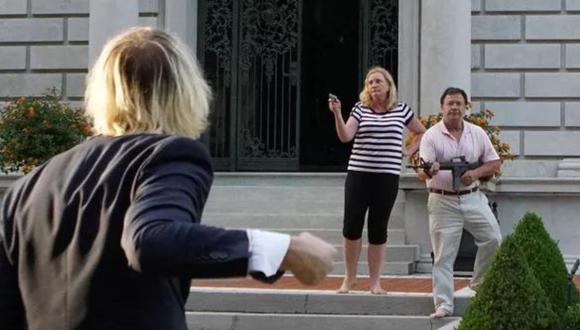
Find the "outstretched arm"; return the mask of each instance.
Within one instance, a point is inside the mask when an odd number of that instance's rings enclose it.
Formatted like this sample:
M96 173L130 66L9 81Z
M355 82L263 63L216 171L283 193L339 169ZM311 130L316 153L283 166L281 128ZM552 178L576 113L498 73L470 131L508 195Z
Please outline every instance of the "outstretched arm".
M243 276L257 272L262 272L262 279L267 280L279 270L288 270L294 273L298 279L306 284L314 284L321 280L330 270L335 252L332 246L309 234L303 234L290 238L286 235L248 230L232 230L199 224L202 212L212 179L212 175L209 157L199 143L188 142L184 144L175 143L166 147L148 163L136 183L134 200L126 215L122 239L122 245L130 266L139 272L175 275L187 275L193 278L209 278Z
M331 245L315 236L305 232L298 235L290 237L284 234L253 229L248 231L248 235L250 242L250 248L251 254L249 268L249 272L255 279L266 282L271 283L275 281L286 271L292 272L297 279L304 284L309 285L317 284L321 280L332 270L333 264L336 254L336 249Z

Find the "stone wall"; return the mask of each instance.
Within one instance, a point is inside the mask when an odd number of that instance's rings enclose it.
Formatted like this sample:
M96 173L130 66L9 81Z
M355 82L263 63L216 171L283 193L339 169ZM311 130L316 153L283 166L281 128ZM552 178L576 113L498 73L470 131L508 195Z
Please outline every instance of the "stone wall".
M0 103L10 97L39 95L54 87L60 89L67 100L80 104L84 91L84 80L88 64L89 0L0 0ZM147 26L156 26L160 23L158 17L163 0L139 0L140 24Z
M472 93L476 110L489 108L496 113L492 123L502 128L502 138L509 142L516 154L522 158L546 160L580 156L580 98L580 32L580 0L472 0Z
M490 108L497 114L491 123L502 127L502 139L508 142L520 160L533 160L536 168L547 168L546 176L557 175L559 159L580 156L580 143L569 143L580 139L580 0L472 0L472 94L476 110ZM84 79L88 64L88 22L89 0L0 0L0 103L8 97L39 95L52 86L62 90L67 100L79 102L83 99ZM165 26L161 13L166 5L164 0L140 0L140 20L142 25ZM528 162L518 162L519 167L511 172L509 163L507 175L522 173L521 168L530 168Z

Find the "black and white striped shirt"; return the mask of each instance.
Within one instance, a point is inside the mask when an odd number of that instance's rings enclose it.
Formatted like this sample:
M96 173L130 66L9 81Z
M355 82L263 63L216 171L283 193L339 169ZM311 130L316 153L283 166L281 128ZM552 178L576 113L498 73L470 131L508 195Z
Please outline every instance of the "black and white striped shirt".
M378 113L358 102L352 109L351 114L359 123L358 129L355 136L348 167L349 171L384 173L388 173L399 175L402 161L402 147L403 131L406 126L412 119L414 115L410 107L404 103L397 103L390 111L383 113Z

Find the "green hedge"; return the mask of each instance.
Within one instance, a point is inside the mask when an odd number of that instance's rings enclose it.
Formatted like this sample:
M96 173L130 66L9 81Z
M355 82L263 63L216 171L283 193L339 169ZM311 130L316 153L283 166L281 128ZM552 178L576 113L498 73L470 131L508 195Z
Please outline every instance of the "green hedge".
M488 270L484 281L478 288L478 292L471 302L459 327L462 330L472 329L493 330L503 330L550 329L556 323L556 316L547 297L533 273L517 242L513 236L507 236L500 247Z
M576 330L580 329L580 303L575 305L570 306L564 315L562 322L562 330Z
M562 254L555 241L550 237L543 224L542 220L537 214L528 212L523 217L515 228L514 237L516 243L521 249L528 263L551 303L553 309L556 314L561 315L566 312L567 302L568 272Z

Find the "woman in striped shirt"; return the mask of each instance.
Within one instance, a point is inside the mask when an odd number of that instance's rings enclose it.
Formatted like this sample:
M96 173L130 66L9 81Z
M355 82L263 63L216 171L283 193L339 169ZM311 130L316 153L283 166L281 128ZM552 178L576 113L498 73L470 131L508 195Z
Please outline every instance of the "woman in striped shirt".
M340 140L345 143L354 140L350 158L345 186L345 201L343 230L345 266L345 278L337 293L348 293L356 281L357 266L362 246L361 240L365 215L368 209L368 241L369 291L373 294L382 294L386 292L381 288L380 277L385 256L388 220L398 192L398 183L403 153L408 156L417 150L421 135L425 132L425 128L415 116L407 104L397 102L396 86L390 73L382 67L373 67L367 73L363 89L359 97L361 101L355 104L346 123L341 115L341 101L334 97L329 97L329 108L334 115L337 134ZM407 150L403 149L403 131L405 127L419 136Z

